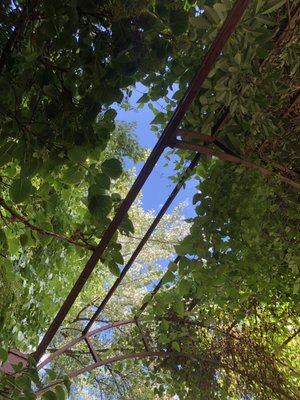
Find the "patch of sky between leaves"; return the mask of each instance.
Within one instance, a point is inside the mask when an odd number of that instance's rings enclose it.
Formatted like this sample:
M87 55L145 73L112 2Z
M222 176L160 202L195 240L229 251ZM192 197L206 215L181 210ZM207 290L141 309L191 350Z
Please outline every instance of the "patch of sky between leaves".
M145 211L152 210L157 214L161 207L165 202L175 185L169 177L175 175L174 166L175 156L171 155L170 160L166 166L167 161L166 156L170 149L166 149L158 161L154 169L142 189L142 204ZM135 122L137 127L135 133L141 146L152 150L158 139L157 135L152 131L150 122L154 119L154 115L147 105L142 108L138 108L137 100L145 93L147 92L147 88L139 83L132 89L132 93L129 99L130 108L125 110L118 105L115 105L118 120L128 122ZM193 196L196 192L195 183L192 179L187 181L185 187L182 187L179 193L167 212L171 212L177 204L184 202L186 205L183 210L184 216L188 218L195 215L192 205L192 200ZM158 101L152 103L159 111L164 112L166 104L162 98ZM126 160L126 166L129 168L135 167L138 175L144 163L134 164L128 160ZM168 96L171 96L178 88L173 85L173 90L168 92Z

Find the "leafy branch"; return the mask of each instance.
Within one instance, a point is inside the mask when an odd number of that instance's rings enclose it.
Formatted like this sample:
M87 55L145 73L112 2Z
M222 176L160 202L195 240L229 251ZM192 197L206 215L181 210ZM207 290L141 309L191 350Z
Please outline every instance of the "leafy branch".
M44 229L35 225L28 221L25 217L20 214L6 203L3 198L0 198L0 206L2 207L11 214L11 220L12 222L16 221L21 223L25 225L26 227L43 235L49 236L57 240L69 243L79 247L94 251L96 247L87 243L81 243L73 239Z

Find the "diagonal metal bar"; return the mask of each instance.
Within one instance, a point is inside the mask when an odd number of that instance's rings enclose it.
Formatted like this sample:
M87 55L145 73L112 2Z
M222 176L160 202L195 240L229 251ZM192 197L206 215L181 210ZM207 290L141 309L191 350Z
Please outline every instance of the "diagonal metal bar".
M239 154L233 151L225 144L214 136L214 137L193 131L185 130L177 130L177 136L180 136L181 138L186 137L190 139L197 139L206 143L213 144L228 154L240 158L242 157ZM300 174L294 171L283 165L276 163L271 163L272 168L280 171L283 173L294 176L298 181L300 178ZM266 163L267 163L266 159L260 159L267 167ZM177 142L174 142L175 147ZM195 144L197 143L192 143Z
M92 344L92 343L89 338L90 337L85 337L84 339L89 350L94 360L94 362L98 362L101 361L93 345Z
M240 158L227 153L216 150L197 144L189 143L182 141L176 141L174 147L181 149L194 151L199 153L217 157L226 161L229 161L233 163L242 165L250 169L256 169L262 174L266 176L272 176L277 178L281 181L295 188L300 189L300 183L292 180L282 175L274 173L274 172L264 167L262 167L254 163Z
M146 336L143 331L140 325L139 319L137 318L135 318L135 323L141 335L143 344L145 348L145 349L148 353L150 351L150 347L147 339Z
M168 146L175 131L181 122L188 108L191 104L198 93L203 83L215 64L225 45L239 23L246 9L251 0L237 0L217 35L204 60L191 82L173 114L170 120L137 178L117 212L114 218L104 234L96 249L86 264L83 270L64 302L40 343L34 354L35 361L38 361L44 353L66 316L95 267L119 226L124 216L127 212L147 179L166 146Z
M220 140L216 139L216 132L213 137L199 132L191 131L183 129L181 129L176 132L177 136L192 138L200 140L206 142L204 143L214 144L218 147L230 154L232 155L239 156L235 153L230 149L222 142ZM175 141L174 144L176 143Z
M97 363L103 361L98 355L89 337L85 337L84 339L95 363ZM111 366L109 365L107 366L110 373L118 391L121 396L122 396L122 392L121 391L118 383L114 373Z
M57 357L61 355L74 346L79 343L86 339L96 335L104 331L115 328L117 327L135 323L135 319L128 319L110 323L94 330L88 332L87 335L83 336L83 335L74 339L51 354L44 360L38 364L38 370L42 369L42 368L50 362Z
M138 312L139 317L145 310L150 303L161 287L163 285L165 276L169 272L171 268L169 267L163 276L154 288L151 293L151 295L149 299L144 303L143 303ZM178 255L173 262L173 263L177 264L180 260L181 258L182 257Z
M180 190L183 184L197 164L200 158L200 154L196 154L196 155L191 162L180 180L173 190L156 217L148 229L146 233L140 242L125 266L122 271L119 277L115 281L113 285L108 292L84 329L82 333L84 335L86 334L99 315L104 309L118 287L124 278L146 243L151 235L154 231L169 207L173 201Z

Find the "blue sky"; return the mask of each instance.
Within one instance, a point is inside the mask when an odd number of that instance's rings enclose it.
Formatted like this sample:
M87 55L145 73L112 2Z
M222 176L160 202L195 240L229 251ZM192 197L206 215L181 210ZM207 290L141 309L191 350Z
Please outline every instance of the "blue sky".
M174 187L174 183L168 177L174 174L172 162L166 167L165 166L167 161L163 154L149 177L142 190L143 197L142 199L143 207L145 211L152 209L157 213L162 205L170 194ZM136 89L134 89L130 98L130 103L133 109L127 110L117 107L117 119L129 122L136 122L137 126L135 133L141 146L149 148L152 150L157 140L156 134L152 131L150 122L154 119L154 113L149 109L147 105L142 108L138 108L136 101L142 96L141 92L145 93L146 88L138 83ZM192 198L195 191L195 185L192 180L187 182L186 188L182 188L170 208L171 211L178 203L185 201L187 205L184 210L184 215L187 217L194 215L191 205ZM137 173L141 170L142 164L135 165ZM161 99L159 103L162 107L164 104ZM159 105L155 103L156 109Z

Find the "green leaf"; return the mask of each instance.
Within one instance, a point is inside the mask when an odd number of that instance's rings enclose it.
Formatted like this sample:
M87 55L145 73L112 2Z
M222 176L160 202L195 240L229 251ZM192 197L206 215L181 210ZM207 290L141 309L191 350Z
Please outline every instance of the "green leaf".
M120 275L120 270L117 264L113 262L112 262L108 264L109 271L114 275L117 277L121 276Z
M175 274L171 271L167 271L163 277L163 283L172 282L173 282L175 278Z
M277 25L277 21L270 17L265 16L261 15L260 15L256 17L256 20L263 24L271 26L275 26Z
M71 161L81 164L82 163L86 160L87 156L87 152L86 149L80 146L74 146L68 150L68 156Z
M181 317L185 316L184 315L185 310L184 303L182 301L178 300L174 303L173 307L174 311Z
M62 177L62 181L70 185L78 184L82 182L85 176L85 173L83 169L82 168L74 167L69 167L64 173Z
M172 32L175 36L177 36L181 35L187 31L189 23L189 19L188 12L184 10L180 9L176 9L178 10L171 10L169 16L170 28Z
M295 282L293 288L293 294L298 294L300 291L300 278L298 278Z
M65 376L63 382L64 380L64 384L66 388L68 395L70 395L71 382L69 377L67 376Z
M226 14L227 13L227 9L225 5L221 3L217 3L213 5L214 10L216 11L220 20L222 20Z
M34 158L30 158L29 160L25 160L27 161L22 165L21 169L20 176L25 178L31 177L37 174L42 165L42 161L40 159Z
M8 239L8 245L10 254L14 256L17 255L20 249L20 243L18 238L17 237L13 237Z
M104 188L96 184L94 184L90 186L88 190L88 198L90 198L94 195L98 194L99 195L107 195L107 189Z
M177 341L173 341L171 346L172 348L172 350L179 352L181 351L179 343Z
M8 357L8 353L5 349L1 348L0 349L0 360L3 362L7 361Z
M262 14L266 14L271 13L275 11L285 4L286 2L286 0L275 0L268 2L267 5L268 8L262 12Z
M208 21L203 15L191 18L191 24L195 27L201 30L206 30L210 28L211 27L211 23L209 22Z
M37 233L37 238L39 242L43 245L47 245L51 242L53 238L50 236L49 235L38 232ZM53 227L51 223L51 222L43 220L44 221L38 222L39 226L41 229L46 231L53 232Z
M238 102L235 98L235 101L234 99L230 105L230 111L233 115L234 114L236 110L238 105Z
M264 0L257 0L256 3L255 14L257 14L261 7L262 7Z
M111 210L112 206L112 201L110 197L106 195L96 194L92 196L91 196L88 202L88 208L92 216L96 217L101 219L107 216Z
M123 218L120 225L119 226L119 231L124 234L129 235L130 233L134 233L134 227L132 222L129 218L127 214Z
M25 179L19 179L15 180L11 186L9 191L10 195L12 201L17 204L22 202L27 199L32 191L33 188L29 179L23 178Z
M220 18L217 12L212 7L208 6L204 6L205 14L209 20L213 23L218 24L220 20Z
M50 85L45 85L43 88L45 94L50 97L54 97L57 96L58 92L54 85L52 84L48 84Z
M10 161L12 161L11 154L14 149L15 149L16 145L16 143L12 141L7 141L0 149L0 167L1 167Z
M150 300L152 296L152 295L151 293L147 293L143 298L142 300L142 304L144 304L150 301Z
M0 250L4 252L6 252L8 248L8 243L6 235L3 229L0 229Z
M53 380L57 379L58 377L57 373L51 369L46 369L46 372L50 379Z
M165 344L169 342L169 339L167 335L163 333L159 335L158 340L160 343Z
M98 173L100 174L95 175L94 180L95 180L95 184L101 188L109 190L110 188L110 184L111 182L109 176L103 173Z
M149 97L147 93L144 93L137 101L137 103L145 103L149 101Z
M54 392L51 390L47 391L42 397L43 399L48 400L58 400L57 396L56 396L55 392Z
M20 362L17 364L13 364L12 366L15 372L21 372L24 368L23 364ZM18 334L19 336L19 333Z
M178 287L179 292L181 296L183 296L187 294L188 292L189 294L191 284L190 283L189 281L185 280L181 280Z
M118 160L113 158L107 160L102 163L101 168L103 172L103 173L107 175L113 179L116 179L120 177L123 171L121 162Z
M207 105L208 104L208 100L206 96L202 95L200 97L200 101L202 105Z
M161 112L160 111L150 123L151 124L164 124L166 121L166 115L163 113Z
M166 331L167 329L168 331L169 326L169 322L167 320L163 319L162 320L161 325L162 329Z
M119 250L114 250L110 253L114 261L118 264L124 264L124 260L122 255Z
M241 53L238 52L234 57L235 62L240 65L241 63Z
M55 391L57 399L58 400L65 400L65 391L63 387L64 386L59 385L55 387Z

